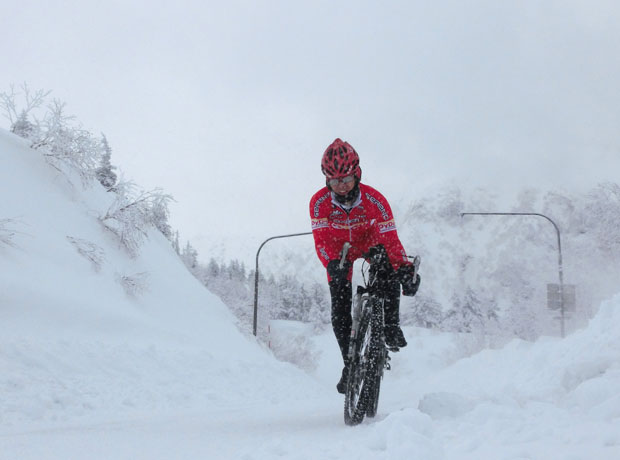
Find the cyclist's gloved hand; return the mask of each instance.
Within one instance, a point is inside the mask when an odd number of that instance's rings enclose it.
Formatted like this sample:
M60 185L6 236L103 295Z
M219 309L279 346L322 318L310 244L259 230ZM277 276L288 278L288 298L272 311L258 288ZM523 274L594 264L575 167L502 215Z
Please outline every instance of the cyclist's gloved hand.
M327 271L329 275L332 280L337 282L346 280L350 269L352 264L348 261L345 261L342 268L340 268L340 260L330 260L327 266Z
M397 272L397 277L400 282L402 287L402 291L403 295L408 296L415 296L418 290L420 283L421 279L419 274L415 274L415 280L414 275L415 270L413 265L408 265L400 266Z

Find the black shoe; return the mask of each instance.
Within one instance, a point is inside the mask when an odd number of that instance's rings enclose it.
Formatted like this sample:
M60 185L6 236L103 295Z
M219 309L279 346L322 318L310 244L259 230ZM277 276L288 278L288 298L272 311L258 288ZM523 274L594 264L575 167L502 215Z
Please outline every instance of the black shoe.
M390 325L386 324L384 328L385 337L386 345L391 348L402 348L407 346L407 342L401 329L399 325Z
M347 366L343 367L341 378L337 384L337 391L341 394L345 394L348 376L348 368Z

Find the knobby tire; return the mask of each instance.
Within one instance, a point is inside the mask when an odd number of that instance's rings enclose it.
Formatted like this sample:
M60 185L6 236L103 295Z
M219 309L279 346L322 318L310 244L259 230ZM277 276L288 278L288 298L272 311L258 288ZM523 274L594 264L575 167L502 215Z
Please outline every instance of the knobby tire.
M363 308L358 330L354 341L354 353L350 364L345 396L344 417L346 424L352 426L362 422L365 415L374 416L377 409L382 369L385 360L381 358L385 352L382 330L382 316L373 313L380 308L382 314L382 305L373 304L371 308ZM376 303L376 298L367 300Z
M373 331L376 331L374 347L376 363L375 365L373 391L368 394L369 398L367 403L366 414L367 417L374 417L377 413L380 390L383 371L387 357L387 351L385 345L385 340L383 332L384 321L383 320L383 307L382 304L379 311L375 310L372 320L373 322Z

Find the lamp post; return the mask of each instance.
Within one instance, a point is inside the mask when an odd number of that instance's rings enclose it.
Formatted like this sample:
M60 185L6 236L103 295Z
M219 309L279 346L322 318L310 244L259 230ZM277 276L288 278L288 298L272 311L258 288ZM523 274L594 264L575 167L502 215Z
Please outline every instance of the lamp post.
M305 232L299 233L275 236L269 238L264 241L259 247L256 256L255 279L254 305L253 322L253 335L256 336L257 334L257 322L258 304L259 264L259 255L261 250L266 243L274 239L292 237L312 234L312 232Z
M461 213L461 217L468 215L495 216L499 215L510 216L536 216L541 217L549 221L554 226L557 236L558 258L559 289L561 320L561 335L563 339L565 336L565 318L564 295L563 270L562 261L561 240L559 227L553 220L544 214L536 213L520 213L516 212L514 213L492 212L467 212L465 213Z

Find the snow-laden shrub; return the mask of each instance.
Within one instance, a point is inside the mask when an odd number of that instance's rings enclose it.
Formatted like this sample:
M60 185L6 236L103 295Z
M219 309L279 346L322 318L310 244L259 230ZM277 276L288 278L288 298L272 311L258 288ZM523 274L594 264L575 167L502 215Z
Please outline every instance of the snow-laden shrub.
M15 219L8 218L0 219L0 245L12 247L16 247L14 240L17 235L21 233L15 229L15 228L18 223Z
M105 260L105 251L99 246L89 241L79 238L67 236L67 240L71 243L81 256L88 260L92 264L93 268L96 272L99 272Z
M172 199L171 195L164 194L159 188L151 191L141 191L133 182L121 180L115 187L115 199L106 212L99 218L103 225L117 236L122 244L131 256L136 256L140 246L147 236L149 227L154 226L167 236L171 237L172 231L167 223L168 213L168 204Z
M35 114L45 102L51 91L37 90L33 92L25 82L18 91L12 84L8 92L4 92L0 93L0 107L5 117L9 120L11 132L27 139L38 135L39 123ZM21 98L21 105L17 100Z
M67 166L78 173L84 185L89 184L94 177L102 155L102 146L100 140L94 137L86 130L75 124L75 117L64 113L65 104L55 100L48 106L48 110L36 131L37 135L30 138L32 148L41 149L48 162L61 171Z
M104 147L101 141L79 125L74 116L65 113L65 104L57 99L47 102L49 91L31 91L25 83L18 92L12 86L9 93L0 93L0 106L11 125L12 132L30 141L30 147L41 151L46 159L53 167L70 177L72 172L77 173L84 185L90 185L104 153ZM17 100L20 96L22 100L21 109Z
M148 290L149 284L149 278L150 276L148 272L141 272L130 275L124 275L118 274L117 279L125 291L128 296L133 297L137 297Z

